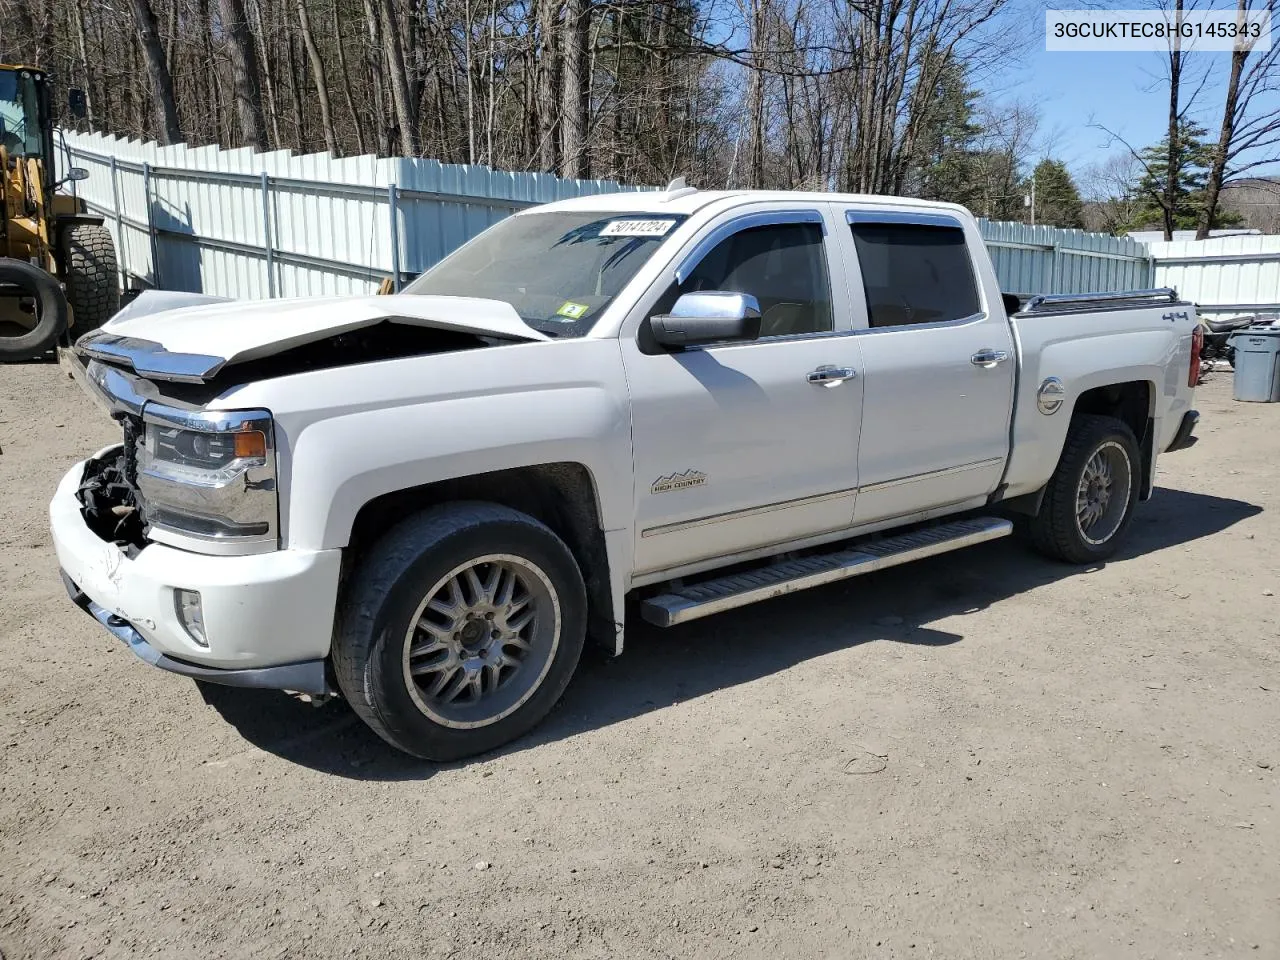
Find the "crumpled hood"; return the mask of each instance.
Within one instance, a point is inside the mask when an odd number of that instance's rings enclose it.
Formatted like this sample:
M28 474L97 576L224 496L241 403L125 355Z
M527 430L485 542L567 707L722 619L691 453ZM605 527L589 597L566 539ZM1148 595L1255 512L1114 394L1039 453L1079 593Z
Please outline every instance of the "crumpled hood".
M100 355L93 342L145 341L153 357L158 352L221 360L217 367L269 356L298 346L382 322L388 322L530 341L550 340L524 323L510 304L496 300L456 297L405 295L251 301L228 301L201 295L146 291L99 329L81 339L79 346L89 355Z

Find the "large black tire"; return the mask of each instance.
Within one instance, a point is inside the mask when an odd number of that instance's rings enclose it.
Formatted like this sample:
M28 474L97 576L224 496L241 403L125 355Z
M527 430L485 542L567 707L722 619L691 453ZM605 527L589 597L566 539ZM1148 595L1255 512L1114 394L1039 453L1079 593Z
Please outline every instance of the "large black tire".
M71 321L74 335L78 335L98 328L120 310L120 293L118 283L116 250L110 233L105 225L89 223L73 223L64 230L62 236L63 254L66 276L67 299L71 309Z
M1031 519L1027 529L1033 546L1048 557L1076 564L1091 564L1107 559L1116 551L1132 518L1143 480L1142 458L1134 434L1127 424L1113 417L1081 414L1072 421L1058 466L1050 480L1038 515ZM1096 455L1111 463L1108 469L1113 476L1106 511L1089 525L1089 518L1081 519L1080 511L1098 498L1090 495L1086 474ZM1077 500L1084 486L1085 507ZM1119 464L1128 464L1122 472Z
M587 616L584 581L572 553L552 530L526 514L492 503L463 502L434 507L405 520L384 535L361 560L341 599L331 658L339 688L359 716L383 739L401 750L424 759L448 761L488 751L529 731L549 712L564 691L577 666L583 646ZM426 662L468 662L474 667L486 654L465 653L460 636L466 629L450 633L451 640L437 640L420 630L422 621L436 615L423 607L462 567L474 561L499 555L522 563L545 576L529 575L549 591L528 605L538 612L528 633L531 651L506 679L491 687L487 703L480 694L461 706L434 697L426 687L442 681L448 666L436 667L437 673L411 677L411 656L436 642L441 660L418 659L419 671ZM487 627L483 612L468 613L466 623ZM507 627L505 613L496 621ZM481 575L492 568L479 566Z
M20 362L41 356L53 348L68 326L68 305L61 286L55 277L31 263L11 258L0 258L0 295L7 298L15 296L32 297L35 301L35 324L31 329L16 333L9 333L16 325L0 318L0 362Z

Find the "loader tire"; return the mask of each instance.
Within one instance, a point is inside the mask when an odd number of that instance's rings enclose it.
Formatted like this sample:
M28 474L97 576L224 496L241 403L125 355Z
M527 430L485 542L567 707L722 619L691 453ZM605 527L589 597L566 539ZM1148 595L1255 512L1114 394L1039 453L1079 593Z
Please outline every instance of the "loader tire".
M0 362L19 362L42 356L55 346L58 339L68 328L68 304L60 283L54 276L36 266L25 261L10 258L0 258L0 297L31 297L35 302L35 322L33 327L20 333L9 333L15 329L23 329L11 321L0 321Z
M116 252L110 232L105 225L88 223L73 223L62 233L63 261L65 266L67 299L70 307L73 337L98 328L120 309L120 294L118 285Z

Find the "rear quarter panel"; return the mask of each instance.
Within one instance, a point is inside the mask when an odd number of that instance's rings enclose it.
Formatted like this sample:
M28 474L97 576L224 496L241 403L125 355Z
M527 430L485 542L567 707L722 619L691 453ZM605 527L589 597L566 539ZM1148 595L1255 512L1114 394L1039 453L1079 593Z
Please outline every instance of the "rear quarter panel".
M1020 354L1019 380L1015 397L1011 458L1006 476L1006 498L1033 492L1043 487L1057 466L1077 400L1092 388L1137 381L1146 382L1150 388L1149 416L1154 419L1156 453L1169 445L1184 413L1191 408L1195 388L1188 386L1192 334L1197 320L1192 306L1184 305L1013 317L1012 323ZM1048 377L1058 377L1066 389L1065 402L1057 412L1049 416L1038 411L1037 392Z

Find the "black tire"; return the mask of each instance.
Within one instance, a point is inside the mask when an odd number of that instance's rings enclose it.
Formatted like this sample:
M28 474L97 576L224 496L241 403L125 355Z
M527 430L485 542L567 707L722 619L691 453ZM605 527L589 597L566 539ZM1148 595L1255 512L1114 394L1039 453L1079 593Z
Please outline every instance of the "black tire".
M62 239L67 298L70 307L73 333L77 336L101 326L120 309L120 293L118 284L116 250L110 233L105 225L88 223L73 223L63 231Z
M527 732L546 716L562 694L580 661L588 616L582 575L570 550L552 530L526 514L492 503L461 502L435 507L408 518L385 534L361 560L341 599L331 657L338 686L357 714L384 740L403 751L428 760L449 761L491 750ZM497 554L514 557L544 573L558 607L558 635L540 675L525 699L500 718L463 728L433 719L419 703L426 694L407 674L414 636L409 632L430 592L468 561Z
M1110 416L1081 415L1072 420L1058 466L1050 480L1038 515L1031 519L1027 529L1032 545L1045 556L1071 563L1088 564L1108 559L1116 551L1131 520L1143 480L1142 458L1134 434L1127 424ZM1100 535L1093 539L1086 534L1077 515L1077 498L1087 466L1100 450L1105 457L1117 456L1121 451L1128 464L1127 490L1122 498L1115 495L1121 491L1112 491L1115 507L1124 512L1111 515L1104 526L1090 528L1090 532L1098 531ZM1114 529L1106 530L1114 522Z
M59 337L66 331L68 323L68 305L61 286L55 277L31 263L11 258L0 258L0 297L27 296L34 298L36 321L33 328L9 336L8 330L18 325L0 318L0 362L20 362L41 356L54 347Z

